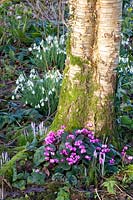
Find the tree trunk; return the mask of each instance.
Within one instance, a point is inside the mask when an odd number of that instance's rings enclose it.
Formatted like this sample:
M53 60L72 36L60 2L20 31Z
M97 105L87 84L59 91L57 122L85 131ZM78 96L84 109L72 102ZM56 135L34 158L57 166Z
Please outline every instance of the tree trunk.
M115 74L114 70L118 64L118 60L120 37L121 18L122 8L122 0L69 0L70 10L70 18L71 32L69 38L68 38L66 67L64 71L64 77L60 97L57 113L51 128L55 130L59 128L62 125L66 125L67 129L70 130L77 128L85 127L89 123L93 123L93 129L97 132L109 133L113 126L114 115L113 100L115 89Z

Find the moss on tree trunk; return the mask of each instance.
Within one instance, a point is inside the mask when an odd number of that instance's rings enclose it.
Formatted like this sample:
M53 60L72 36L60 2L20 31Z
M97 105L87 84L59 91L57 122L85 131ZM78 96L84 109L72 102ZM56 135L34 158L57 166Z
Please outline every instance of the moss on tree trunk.
M114 106L115 78L116 76L114 70L118 63L118 58L120 42L120 36L122 5L122 1L118 0L112 0L108 1L102 0L83 0L85 1L77 0L75 1L69 0L71 17L70 18L71 32L68 38L66 67L64 71L64 78L61 91L58 109L53 123L50 129L57 130L62 124L66 125L68 131L76 128L80 128L86 126L86 124L91 122L95 131L99 133L107 134L112 131L114 124Z

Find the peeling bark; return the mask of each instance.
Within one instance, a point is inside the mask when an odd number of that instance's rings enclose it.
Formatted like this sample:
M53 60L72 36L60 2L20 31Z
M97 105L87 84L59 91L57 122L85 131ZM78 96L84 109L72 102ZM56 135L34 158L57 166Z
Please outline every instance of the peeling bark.
M60 125L65 124L68 130L72 130L74 128L79 128L85 126L89 122L91 122L95 131L100 131L109 132L113 126L113 98L115 87L115 74L114 70L118 63L118 59L120 35L122 4L122 0L69 0L70 8L70 13L71 15L70 20L71 30L68 55L67 54L66 68L64 72L64 77L58 109L55 119L50 129L57 129Z

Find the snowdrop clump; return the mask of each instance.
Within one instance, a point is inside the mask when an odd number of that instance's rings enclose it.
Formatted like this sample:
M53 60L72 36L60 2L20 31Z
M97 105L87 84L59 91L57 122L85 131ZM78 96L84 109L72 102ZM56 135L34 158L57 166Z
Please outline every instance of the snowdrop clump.
M58 102L60 89L63 76L62 75L59 71L60 70L50 70L44 74L44 75L42 78L40 77L35 69L31 69L30 73L28 78L25 74L20 74L20 75L16 81L16 87L14 91L13 92L12 99L18 99L22 100L23 103L41 111L45 116L52 114L56 109Z
M62 35L59 40L58 40L57 36L53 36L49 35L44 41L43 38L39 44L34 43L28 50L30 51L32 56L31 58L31 62L39 67L43 68L44 69L49 69L49 67L57 67L57 68L62 70L64 67L65 60L66 56L65 39L65 35Z

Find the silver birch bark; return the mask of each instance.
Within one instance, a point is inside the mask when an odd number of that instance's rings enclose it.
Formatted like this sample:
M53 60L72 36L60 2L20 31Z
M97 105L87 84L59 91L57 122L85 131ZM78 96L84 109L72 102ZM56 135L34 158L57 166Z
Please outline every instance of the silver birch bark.
M64 78L62 86L58 108L56 116L51 128L52 129L57 129L62 124L66 125L67 129L70 130L77 128L84 127L89 122L93 123L93 128L98 132L108 132L112 129L114 116L113 99L115 88L115 74L114 70L118 63L118 58L120 42L120 34L122 6L122 0L69 0L71 17L70 18L70 28L71 30L68 44L67 53L66 67L64 71Z

